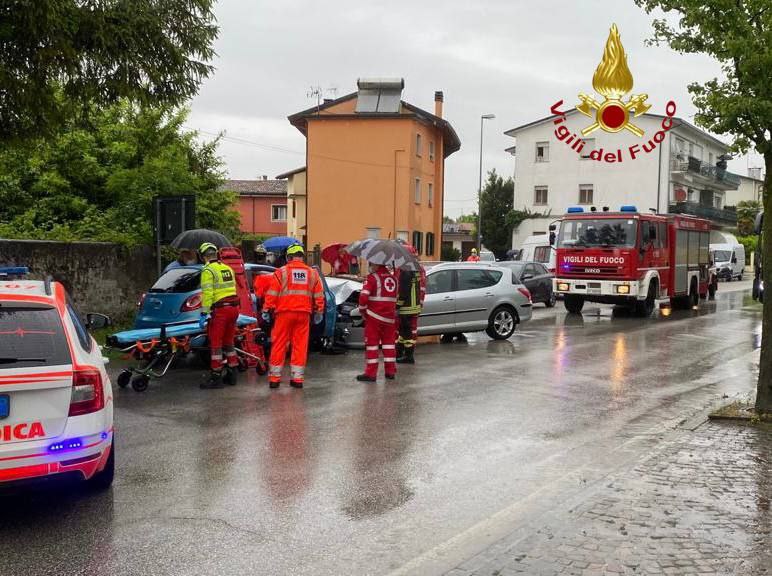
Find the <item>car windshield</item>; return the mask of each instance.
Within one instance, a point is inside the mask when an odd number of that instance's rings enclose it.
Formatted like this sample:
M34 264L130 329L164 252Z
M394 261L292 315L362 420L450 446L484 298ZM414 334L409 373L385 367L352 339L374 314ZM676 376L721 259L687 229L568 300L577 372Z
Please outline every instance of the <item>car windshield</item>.
M568 219L563 221L560 232L559 245L563 247L590 247L594 246L633 247L636 241L637 224L635 219L610 219Z
M520 276L525 265L525 262L501 262L497 264L499 265L511 269L515 274L518 278Z
M16 308L3 306L0 310L0 370L7 368L36 367L71 364L70 353L59 314L55 308Z
M174 268L163 274L150 289L149 292L156 293L184 293L194 291L200 289L200 270L189 268Z
M713 254L714 262L729 262L732 256L732 252L727 250L716 250Z

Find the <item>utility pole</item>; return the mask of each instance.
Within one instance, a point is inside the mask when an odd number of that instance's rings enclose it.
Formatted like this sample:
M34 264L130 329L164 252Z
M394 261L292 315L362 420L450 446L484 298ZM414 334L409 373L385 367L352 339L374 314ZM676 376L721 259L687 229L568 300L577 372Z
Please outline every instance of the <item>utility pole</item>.
M478 205L477 230L477 249L479 254L482 247L481 220L481 197L482 183L483 161L483 132L484 120L488 120L496 118L494 114L485 114L480 117L480 147L479 170L478 193L477 203Z

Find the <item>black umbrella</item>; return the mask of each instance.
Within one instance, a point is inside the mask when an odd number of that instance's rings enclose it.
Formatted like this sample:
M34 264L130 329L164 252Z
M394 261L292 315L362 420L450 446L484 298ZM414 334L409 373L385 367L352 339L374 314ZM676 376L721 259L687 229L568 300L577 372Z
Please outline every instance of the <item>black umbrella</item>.
M404 244L394 240L386 239L362 239L354 242L347 247L345 251L354 256L360 257L373 264L392 265L403 270L416 271L420 270L420 264L417 259Z
M206 229L195 229L185 231L180 234L172 241L171 246L177 249L189 249L197 251L201 245L206 242L210 242L219 248L233 246L228 238L222 234L218 232Z

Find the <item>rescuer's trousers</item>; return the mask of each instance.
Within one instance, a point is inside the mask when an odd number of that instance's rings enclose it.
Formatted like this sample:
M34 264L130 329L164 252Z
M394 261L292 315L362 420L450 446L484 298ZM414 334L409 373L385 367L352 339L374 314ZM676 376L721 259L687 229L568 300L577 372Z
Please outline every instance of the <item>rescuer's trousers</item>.
M291 357L290 361L291 379L298 382L303 382L305 367L307 361L310 326L310 314L306 312L281 312L276 314L275 323L271 331L271 353L269 365L269 382L280 382L282 369L285 361L287 346L291 344Z
M417 338L418 315L399 315L399 336L397 342L405 348L411 348L415 346Z
M396 375L395 323L388 323L380 321L368 315L365 322L364 339L365 337L365 375L372 377L377 377L379 358L379 348L383 350L384 364L384 371L386 375Z
M211 356L210 368L214 371L220 371L223 366L223 352L229 366L234 367L238 366L238 358L234 346L234 342L239 312L238 306L222 306L211 309L211 316L207 326L207 333Z

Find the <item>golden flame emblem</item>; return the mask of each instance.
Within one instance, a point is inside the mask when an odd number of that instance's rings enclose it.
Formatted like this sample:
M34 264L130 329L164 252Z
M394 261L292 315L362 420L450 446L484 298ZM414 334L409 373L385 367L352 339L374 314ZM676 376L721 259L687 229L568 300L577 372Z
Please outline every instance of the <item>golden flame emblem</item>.
M606 42L602 59L593 76L592 84L595 91L605 97L601 104L591 96L581 93L579 95L580 103L576 106L577 110L589 117L595 117L595 122L582 130L584 137L599 128L607 132L614 133L626 129L640 137L644 132L630 122L630 118L640 116L650 109L650 105L646 104L647 94L631 95L627 102L623 102L622 98L633 89L633 78L627 64L627 59L616 24L613 24Z

